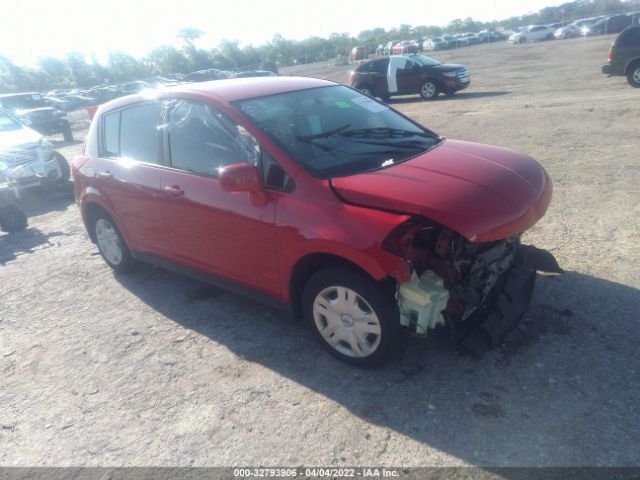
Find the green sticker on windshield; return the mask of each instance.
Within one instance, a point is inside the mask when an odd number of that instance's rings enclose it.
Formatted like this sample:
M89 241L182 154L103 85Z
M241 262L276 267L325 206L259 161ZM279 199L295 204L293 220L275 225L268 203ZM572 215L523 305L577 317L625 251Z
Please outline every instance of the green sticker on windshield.
M346 102L342 101L338 101L334 103L338 106L338 107L342 109L346 109L350 108L350 105Z

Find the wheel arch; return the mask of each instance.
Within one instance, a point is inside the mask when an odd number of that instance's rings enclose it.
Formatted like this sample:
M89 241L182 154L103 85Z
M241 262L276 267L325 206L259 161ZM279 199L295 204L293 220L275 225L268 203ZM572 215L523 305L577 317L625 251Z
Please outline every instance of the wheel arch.
M637 58L630 59L627 63L624 71L626 76L627 75L628 75L633 67L637 65L640 65L640 57L635 57Z
M363 267L341 256L335 254L322 252L308 254L298 259L293 267L289 278L288 293L290 308L292 314L294 318L298 319L303 317L302 302L302 295L307 281L317 272L323 268L330 267L342 267L354 270L367 276L376 281L389 281L389 277L378 279Z

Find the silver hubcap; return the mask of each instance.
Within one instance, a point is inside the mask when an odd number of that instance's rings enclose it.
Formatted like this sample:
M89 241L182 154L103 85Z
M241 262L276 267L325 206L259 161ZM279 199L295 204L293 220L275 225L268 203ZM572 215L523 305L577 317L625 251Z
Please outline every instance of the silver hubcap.
M640 68L638 68L634 71L633 76L634 83L635 82L640 84Z
M369 303L357 293L349 288L337 286L331 286L321 291L316 297L313 307L313 314L316 327L326 342L339 352L350 357L359 358L366 357L374 353L380 344L381 334L381 327L378 317Z
M435 85L432 83L425 83L422 87L422 93L423 97L428 98L430 98L434 96L436 89Z
M110 222L104 219L99 219L96 223L96 236L98 245L101 252L110 263L117 265L122 261L122 247L117 232Z

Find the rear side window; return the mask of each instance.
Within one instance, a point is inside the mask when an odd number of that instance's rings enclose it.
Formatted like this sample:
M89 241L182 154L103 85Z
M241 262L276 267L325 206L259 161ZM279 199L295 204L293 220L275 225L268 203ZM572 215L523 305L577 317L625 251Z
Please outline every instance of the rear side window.
M106 156L120 156L120 150L119 141L120 133L120 111L104 115L104 151Z
M628 29L622 32L618 39L617 43L616 41L617 46L640 46L640 30L639 26L634 28Z
M159 103L146 103L103 115L103 142L102 155L109 157L124 157L142 162L156 164L160 164L160 145L161 139L158 128L161 120L161 112Z
M143 162L156 164L160 163L160 145L161 139L158 128L160 124L161 114L160 104L156 103L150 103L121 110L120 127L120 156Z

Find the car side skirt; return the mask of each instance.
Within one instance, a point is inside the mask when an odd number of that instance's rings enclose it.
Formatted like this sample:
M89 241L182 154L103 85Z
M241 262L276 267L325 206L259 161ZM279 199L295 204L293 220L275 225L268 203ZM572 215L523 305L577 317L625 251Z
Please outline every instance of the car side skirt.
M228 291L254 300L281 311L286 312L293 318L293 314L290 305L283 302L276 298L241 284L197 270L174 263L151 253L135 251L131 251L131 256L136 260L163 268L170 271L189 277Z

